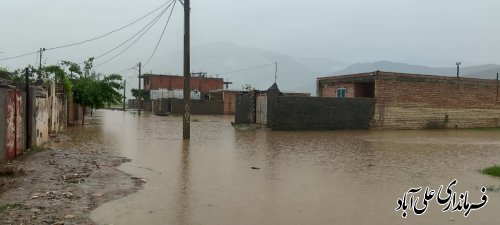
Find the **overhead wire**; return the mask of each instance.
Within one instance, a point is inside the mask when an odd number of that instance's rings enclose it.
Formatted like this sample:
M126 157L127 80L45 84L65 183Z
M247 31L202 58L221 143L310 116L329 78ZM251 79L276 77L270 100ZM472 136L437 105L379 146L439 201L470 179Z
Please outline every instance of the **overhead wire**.
M19 58L31 55L36 54L39 52L37 51L33 52L32 52L24 54L11 57L5 58L1 58L0 61L5 61L7 60Z
M98 36L94 38L89 39L82 41L70 44L67 44L59 46L48 48L45 49L47 50L53 50L68 47L79 45L85 43L99 39L107 36L116 32L124 29L138 22L152 14L164 7L164 6L168 4L168 2L165 2L164 4L143 16L133 22L114 30L102 35Z
M247 68L233 71L221 73L214 74L216 75L220 75L220 76L229 74L234 73L242 72L247 71L263 68L275 65L277 64L273 63L272 64L268 64L254 67Z
M165 33L167 27L169 23L173 12L177 1L175 0L174 1L174 5L173 5L167 20L167 22L166 22L159 39L151 55L148 59L145 65L148 65L150 61L156 52L163 37Z
M142 32L143 31L152 23L161 17L168 9L172 4L173 2L166 8L158 15L152 20L144 27L132 36L123 42L113 48L102 54L95 57L93 58L96 59L100 58L114 51L120 47L127 43Z
M165 9L160 16L156 18L155 19L154 21L146 26L147 28L142 34L129 45L124 49L120 52L109 59L101 63L94 66L94 68L105 64L116 58L122 54L132 46L146 34L158 21L161 17L166 11Z
M114 30L102 35L93 38L78 42L70 44L67 44L59 46L48 48L45 49L47 50L52 50L73 46L78 45L96 40L107 36L124 29L138 22L152 14L159 10L169 3L170 2L165 2L164 4L136 20L126 25ZM4 61L18 58L25 57L31 55L36 54L40 51L36 51L27 53L14 56L5 58L0 58L0 61Z

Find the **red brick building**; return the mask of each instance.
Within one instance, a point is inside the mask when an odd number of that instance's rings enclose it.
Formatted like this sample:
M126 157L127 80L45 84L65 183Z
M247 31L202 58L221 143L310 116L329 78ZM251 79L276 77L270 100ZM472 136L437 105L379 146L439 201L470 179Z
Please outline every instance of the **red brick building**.
M145 79L143 84L144 90L156 90L160 89L175 90L179 90L183 89L184 83L184 76L167 75L145 74L142 77ZM203 93L207 93L212 90L217 90L223 88L223 78L212 78L204 76L192 76L190 83L191 89L199 91Z
M396 73L378 71L374 72L339 76L317 78L317 94L322 97L375 98L375 111L370 123L370 128L405 129L444 128L500 127L500 103L498 94L499 84L497 80L425 75Z

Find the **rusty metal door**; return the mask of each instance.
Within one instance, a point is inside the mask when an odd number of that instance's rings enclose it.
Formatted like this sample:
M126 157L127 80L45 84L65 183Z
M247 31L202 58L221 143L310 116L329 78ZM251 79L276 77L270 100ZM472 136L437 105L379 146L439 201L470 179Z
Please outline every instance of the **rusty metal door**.
M22 99L22 95L20 91L13 89L6 91L7 97L7 110L6 115L7 135L6 141L7 159L12 160L18 156L22 154L23 146L23 137L24 133L23 130Z
M256 108L256 123L259 124L263 124L263 125L267 124L267 96L265 95L259 95L258 97L257 95Z

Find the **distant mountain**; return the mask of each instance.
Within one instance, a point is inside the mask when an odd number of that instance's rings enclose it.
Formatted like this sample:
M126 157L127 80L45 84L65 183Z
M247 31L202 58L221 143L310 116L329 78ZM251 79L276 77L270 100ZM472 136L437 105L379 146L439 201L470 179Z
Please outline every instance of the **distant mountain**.
M309 92L314 95L316 91L316 78L323 74L333 71L345 68L347 64L340 62L322 58L297 58L287 55L255 48L243 47L238 45L227 43L212 43L199 46L193 46L191 54L191 66L193 73L201 70L208 73L208 75L221 77L228 81L233 82L230 88L236 89L240 88L245 84L249 84L258 89L264 90L271 86L274 82L275 66L270 64L278 62L278 66L277 83L280 89L286 91L292 91ZM164 56L165 58L169 59L166 65L170 71L182 71L182 51L176 51ZM157 73L160 71L152 71ZM255 67L265 66L260 68Z
M379 62L367 63L359 63L351 65L344 69L331 73L329 75L341 75L357 73L370 72L380 70L380 71L397 72L403 73L424 74L433 75L452 76L456 76L456 67L437 68L418 65L414 65L387 61L377 61ZM496 78L496 73L500 71L500 65L492 64L486 64L484 65L472 66L466 67L464 66L460 67L460 73L462 77L471 77L488 79L492 79Z

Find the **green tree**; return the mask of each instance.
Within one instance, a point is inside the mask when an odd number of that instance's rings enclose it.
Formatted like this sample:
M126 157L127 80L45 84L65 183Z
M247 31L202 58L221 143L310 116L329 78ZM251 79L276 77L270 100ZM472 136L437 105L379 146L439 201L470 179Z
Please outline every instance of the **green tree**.
M0 79L8 81L9 84L10 82L10 85L13 85L19 88L24 88L25 84L25 74L24 70L18 69L17 69L13 71L9 71L8 69L1 67L0 68ZM31 78L30 76L30 80L34 80ZM32 68L30 65L29 68Z
M142 89L141 90L141 99L150 100L150 92L146 90ZM135 98L138 98L139 95L137 94L139 93L138 89L131 89L132 96Z
M44 67L43 69L45 73L50 75L53 74L53 78L57 84L59 83L63 85L65 92L66 96L68 97L72 96L72 92L73 84L68 77L66 71L62 68L59 66L55 65L51 65L51 66Z
M246 85L242 85L242 89L249 91L255 90L256 89L249 84L244 84Z
M85 111L89 107L91 110L91 116L94 109L102 108L107 105L121 103L123 98L119 90L123 89L122 82L122 76L118 74L112 74L108 76L97 74L92 71L93 65L93 57L88 60L86 61L82 71L78 64L66 61L62 63L68 67L68 69L73 77L71 80L73 84L73 100L74 102L83 106ZM103 76L103 80L99 78ZM84 117L82 122L84 124Z

